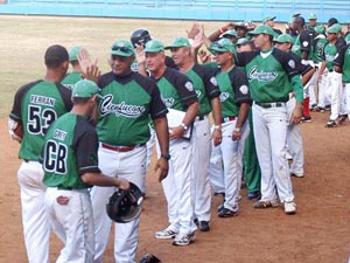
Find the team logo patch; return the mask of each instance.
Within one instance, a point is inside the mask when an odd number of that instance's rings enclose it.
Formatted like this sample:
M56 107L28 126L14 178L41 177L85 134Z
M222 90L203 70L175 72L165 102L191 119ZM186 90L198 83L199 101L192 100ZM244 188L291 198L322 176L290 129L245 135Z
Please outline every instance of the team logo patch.
M244 95L247 95L248 93L248 86L247 85L243 85L239 88L240 92Z
M130 105L123 101L117 104L113 103L113 95L109 94L105 96L104 96L100 105L99 108L102 117L110 113L114 114L118 117L123 116L123 117L132 118L137 118L141 116L146 112L146 108L142 105Z
M170 108L174 105L175 101L176 100L172 97L165 98L162 96L161 95L161 99L166 107L169 108Z
M210 80L211 83L215 86L217 86L217 84L218 86L217 81L215 77L211 77Z
M288 65L293 69L294 69L296 65L295 66L295 61L291 59L291 60L288 61Z
M255 65L249 72L248 76L248 80L251 81L256 80L260 82L264 82L266 83L274 81L278 76L278 73L276 72L264 72L263 70L259 71Z
M220 95L220 100L221 102L225 102L229 97L229 93L227 92L222 92Z
M302 43L303 47L306 47L310 44L306 41L302 41L304 42Z
M199 90L196 90L195 92L197 96L197 98L200 98L202 94L203 93Z
M190 91L191 93L194 89L193 88L193 84L190 82L186 82L185 85L186 89Z

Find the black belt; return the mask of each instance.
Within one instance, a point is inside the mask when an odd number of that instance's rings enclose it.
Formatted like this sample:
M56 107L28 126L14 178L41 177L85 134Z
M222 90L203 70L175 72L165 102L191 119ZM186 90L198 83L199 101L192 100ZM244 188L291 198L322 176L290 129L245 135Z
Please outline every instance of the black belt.
M227 116L229 117L224 117L222 121L224 123L235 120L236 118L236 116Z
M331 69L327 71L332 72L335 70Z
M268 108L277 107L281 107L285 106L285 102L281 102L267 103L260 103L256 102L255 104L260 106L261 107L266 109Z
M207 118L207 115L203 114L204 115L199 115L194 119L200 121L201 121Z
M65 190L70 191L74 189L75 188L69 187L62 187L58 186L57 189L60 190Z

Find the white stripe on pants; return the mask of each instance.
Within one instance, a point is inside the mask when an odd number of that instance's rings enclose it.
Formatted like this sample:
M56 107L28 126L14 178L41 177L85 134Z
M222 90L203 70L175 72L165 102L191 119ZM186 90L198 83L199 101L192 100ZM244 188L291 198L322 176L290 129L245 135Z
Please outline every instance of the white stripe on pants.
M300 128L298 125L293 124L289 123L288 128L287 140L288 148L289 149L292 156L293 160L290 170L290 172L295 174L298 175L304 175L304 153L303 140ZM296 103L296 102L295 98L291 98L287 103L288 119L289 120L291 119Z
M39 162L33 161L27 162L23 161L17 173L18 181L20 186L21 196L22 220L26 249L29 263L45 263L49 262L49 247L50 227L45 208L44 198L46 189L43 183L44 172L42 166Z
M335 121L338 117L341 111L341 106L343 93L342 74L334 71L328 73L329 83L331 91L331 109L330 120L331 120Z
M318 94L319 98L318 102L318 106L323 107L324 107L331 104L331 100L330 99L331 97L330 92L331 92L328 75L329 74L327 69L326 68L322 75L319 83L318 84L318 88L319 92Z
M346 83L344 87L343 102L343 107L342 105L343 110L343 114L348 114L349 120L350 118L350 83Z
M176 139L174 140L170 140L169 151L171 158L169 161L169 169L167 177L162 182L162 184L168 207L168 216L171 229L182 234L188 234L196 230L196 227L193 221L193 204L191 194L191 170L192 164L191 160L192 154L192 149L191 144L188 140L180 139ZM159 145L157 147L158 156L160 156Z
M294 200L294 195L292 189L292 185L286 155L287 125L288 125L287 114L287 110L286 106L278 107L272 107L266 109L254 104L253 107L253 125L254 137L256 145L257 156L261 167L261 192L262 196L261 200L266 201L276 200L277 196L275 186L277 187L278 194L281 202L288 202Z
M146 173L146 146L137 147L133 150L128 152L118 152L106 149L100 145L98 153L99 161L99 167L103 174L113 177L116 176L126 179L138 186L143 191L144 182ZM110 196L114 193L115 189L114 187L95 187L92 188L91 195L93 207L95 226L96 247L95 248L95 262L102 262L104 252L108 244L112 221L108 216L106 212L106 205ZM114 254L115 261L119 263L134 263L138 244L138 235L140 219L139 218L131 222L125 223L115 223Z
M65 245L61 251L56 263L92 263L94 257L95 245L94 226L92 208L89 191L88 189L78 190L59 190L56 188L49 187L46 192L45 197L45 204L49 220L53 230ZM59 196L69 197L69 202L65 205L61 205L56 201Z
M212 184L216 185L217 189L223 189L219 192L225 192L225 198L224 207L236 211L238 210L238 200L240 189L243 169L242 164L244 145L245 140L249 134L249 128L246 122L241 131L242 135L240 141L232 141L232 135L233 131L236 126L236 120L235 120L222 124L222 132L223 136L222 143L217 146L212 145L212 150L210 162L211 163L210 170Z
M210 151L211 145L209 120L207 117L203 120L198 120L194 122L193 131L191 140L192 146L192 163L191 184L192 198L194 206L194 217L198 219L198 221L210 221L211 195L209 180L209 171Z

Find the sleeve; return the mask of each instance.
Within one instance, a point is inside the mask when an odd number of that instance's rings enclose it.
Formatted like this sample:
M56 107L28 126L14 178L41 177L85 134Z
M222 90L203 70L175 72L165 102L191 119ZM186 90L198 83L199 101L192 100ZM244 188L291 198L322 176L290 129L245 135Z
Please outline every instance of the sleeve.
M237 66L245 66L254 58L259 54L258 51L251 51L249 52L242 52L236 53L235 60Z
M89 131L82 134L82 135L78 141L76 147L76 159L79 172L80 175L83 175L84 173L91 172L100 172L99 168L98 167L98 157L97 153L98 147L98 139L97 135L95 131Z
M182 103L187 106L188 106L198 101L198 99L195 91L192 82L186 75L178 73L176 84L178 86L176 87L179 94L182 99Z
M237 70L239 71L231 71L230 73L230 77L232 85L234 89L235 97L238 104L245 103L251 103L251 99L250 94L248 80L245 73L241 70Z
M289 53L274 49L276 52L275 51L275 56L280 63L284 69L286 73L290 79L297 75L299 75L303 68L303 65L301 64L301 60L295 58L293 54L289 52Z
M296 99L297 102L302 103L304 98L303 87L300 75L294 75L291 79L292 86L295 93Z
M203 67L204 73L204 79L207 96L211 99L219 96L220 95L220 91L218 85L215 75L216 75L217 71L215 68L205 67Z
M308 54L311 50L312 42L313 33L309 30L304 30L306 31L302 31L302 33L300 35L300 50L303 52L308 52Z
M335 45L338 53L346 46L346 43L343 37L342 37L338 39Z
M150 114L152 119L162 118L165 117L168 111L161 99L160 92L157 85L154 82L154 86L150 95L151 95Z
M300 57L299 57L295 54L291 52L292 57L298 62L297 64L299 68L299 74L303 75L307 73L308 71L312 69L312 67L308 64L303 64L303 63Z
M342 67L344 63L344 58L346 49L349 48L350 48L350 45L349 45L347 46L346 46L342 48L341 49L337 54L335 60L333 61L334 65L336 65L340 67Z
M72 90L60 84L57 85L62 98L67 112L71 110L73 106L71 98L72 92Z

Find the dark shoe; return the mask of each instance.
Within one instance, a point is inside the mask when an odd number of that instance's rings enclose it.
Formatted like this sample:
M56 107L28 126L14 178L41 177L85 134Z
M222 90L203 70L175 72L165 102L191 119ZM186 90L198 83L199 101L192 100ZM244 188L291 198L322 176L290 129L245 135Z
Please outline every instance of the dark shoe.
M224 201L218 206L217 211L218 213L222 210L224 209L224 202L226 201Z
M197 218L196 217L193 221L196 226L198 227L199 222Z
M222 218L233 217L238 215L239 214L238 210L236 211L231 210L226 208L223 208L219 213L218 211L218 216Z
M223 192L216 192L215 191L214 196L221 196L219 195L223 196L223 199L225 197L225 193Z
M303 116L301 119L301 123L308 123L312 122L312 120L311 116Z
M326 107L325 105L325 110L327 111L331 111L331 105L327 105Z
M210 231L209 221L199 221L198 226L199 230L203 232L206 232Z
M327 128L333 128L337 126L336 122L332 120L329 120L325 126Z
M346 120L348 117L348 115L346 114L342 115L341 114L338 118L338 124L343 124Z
M312 104L310 110L312 111L316 111L317 109L317 104L313 104L313 106Z
M248 196L248 200L252 200L257 199L257 200L261 198L261 193L259 191L255 191L253 192L249 192L247 198Z

